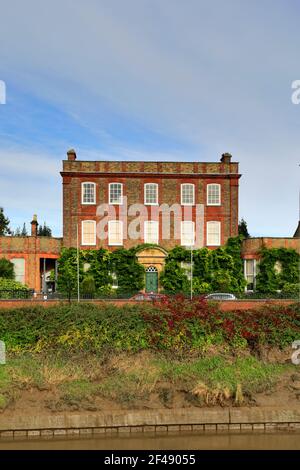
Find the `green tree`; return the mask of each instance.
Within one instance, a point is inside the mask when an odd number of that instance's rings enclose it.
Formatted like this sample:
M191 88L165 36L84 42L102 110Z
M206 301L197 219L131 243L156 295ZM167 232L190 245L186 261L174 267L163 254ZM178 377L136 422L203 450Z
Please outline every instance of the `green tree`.
M0 278L11 279L15 279L15 277L14 266L12 262L4 258L1 258L0 261Z
M28 232L27 231L25 222L24 221L23 227L21 232L21 236L28 236Z
M46 236L51 237L52 235L52 231L50 227L46 225L45 221L42 227L41 224L38 228L37 233L38 236Z
M11 233L11 231L9 227L10 221L5 215L2 207L0 207L0 236L10 235Z
M72 295L76 295L78 287L77 272L77 253L75 248L71 248L67 249L63 249L60 257L58 261L58 272L57 287L59 292L66 294L70 302ZM82 282L82 262L80 268L80 277L79 281Z
M247 226L247 222L242 218L240 222L239 221L238 230L239 235L242 235L245 239L250 238L250 234L249 234Z

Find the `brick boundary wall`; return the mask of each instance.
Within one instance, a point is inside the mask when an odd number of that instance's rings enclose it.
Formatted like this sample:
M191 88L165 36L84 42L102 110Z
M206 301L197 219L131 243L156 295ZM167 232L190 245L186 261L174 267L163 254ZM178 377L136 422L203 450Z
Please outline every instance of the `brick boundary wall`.
M257 409L246 408L234 409L230 408L221 410L209 409L196 409L158 410L119 412L113 414L97 413L76 415L72 414L41 416L32 416L6 419L5 417L0 417L0 439L49 437L83 435L88 435L132 433L143 433L150 432L154 433L171 432L249 432L255 431L268 432L283 430L288 431L300 431L300 407L292 409L275 408L271 407L264 407Z
M243 310L257 308L267 304L272 305L289 305L297 302L297 299L257 299L249 300L218 301L221 310L225 311L234 310ZM10 309L28 307L40 305L44 307L50 307L56 305L60 305L68 302L64 300L36 300L32 299L8 300L0 299L0 309ZM125 299L114 299L100 300L94 299L96 300L81 300L80 303L94 303L100 305L104 303L109 303L114 304L117 306L121 306L125 304L141 304L142 301L138 301ZM73 304L77 302L76 300L72 300Z

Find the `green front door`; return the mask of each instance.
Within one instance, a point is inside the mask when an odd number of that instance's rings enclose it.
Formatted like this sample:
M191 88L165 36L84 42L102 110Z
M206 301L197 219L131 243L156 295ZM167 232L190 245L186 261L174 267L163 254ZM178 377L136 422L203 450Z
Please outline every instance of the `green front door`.
M156 268L148 268L148 270L146 272L146 292L158 292L158 274L157 270L153 270Z

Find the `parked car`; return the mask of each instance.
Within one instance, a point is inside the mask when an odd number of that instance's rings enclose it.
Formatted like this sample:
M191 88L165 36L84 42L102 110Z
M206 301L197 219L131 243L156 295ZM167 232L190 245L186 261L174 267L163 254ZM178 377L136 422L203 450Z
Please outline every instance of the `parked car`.
M212 293L207 295L204 297L208 300L235 300L237 299L235 295L234 294L226 293Z
M139 292L129 299L131 300L135 300L142 301L147 300L145 301L161 300L166 298L166 295L152 292Z

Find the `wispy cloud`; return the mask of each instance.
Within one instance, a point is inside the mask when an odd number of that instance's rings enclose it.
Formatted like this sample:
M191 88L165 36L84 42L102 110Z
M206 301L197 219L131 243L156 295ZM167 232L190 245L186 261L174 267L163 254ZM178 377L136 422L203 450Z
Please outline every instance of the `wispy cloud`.
M7 105L0 107L0 140L6 149L8 143L18 146L18 152L27 154L28 167L39 182L41 177L35 164L37 147L45 159L45 167L53 179L60 180L54 175L68 147L75 146L81 159L217 160L223 151L230 151L241 164L241 197L240 212L247 219L251 233L266 235L291 235L297 222L298 212L298 197L297 164L299 149L300 106L291 104L291 82L299 77L299 2L275 0L244 2L237 0L190 1L168 0L117 0L85 1L57 0L47 3L36 0L19 1L11 0L1 7L2 22L0 30L2 78L7 84ZM15 163L9 162L3 168L12 185L21 184L14 176ZM19 156L20 168L27 169L23 157ZM55 195L57 185L48 193Z

